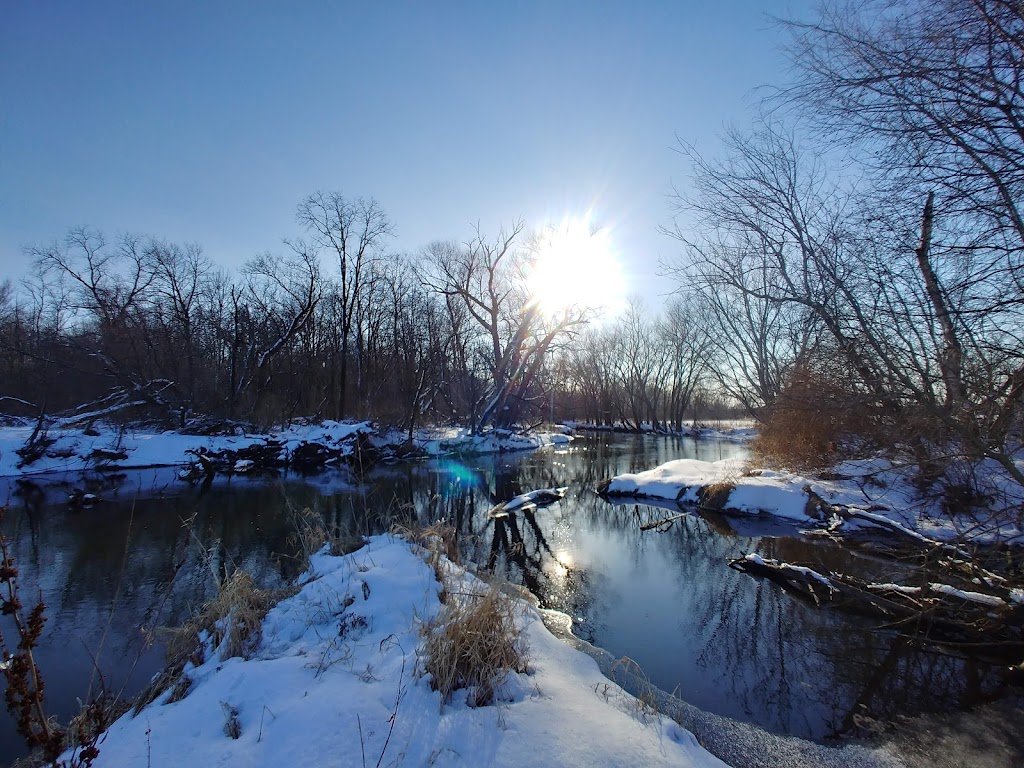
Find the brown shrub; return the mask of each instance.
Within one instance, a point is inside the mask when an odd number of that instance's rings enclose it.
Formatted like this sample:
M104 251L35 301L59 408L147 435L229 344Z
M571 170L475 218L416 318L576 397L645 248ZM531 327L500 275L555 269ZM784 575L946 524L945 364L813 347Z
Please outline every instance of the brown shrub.
M288 542L298 550L298 558L303 568L308 568L312 556L321 550L326 543L330 545L329 553L336 556L352 553L361 548L365 543L363 535L349 527L331 532L318 509L307 507L299 508L293 505L290 500L285 500L293 530L288 537Z
M526 657L524 644L515 615L515 603L495 586L479 594L454 594L436 619L425 626L424 668L431 676L431 687L441 693L443 704L455 690L468 689L467 702L470 706L483 706L493 701L495 690L510 672L526 672Z
M714 511L720 511L726 508L729 497L731 493L736 487L735 483L724 480L700 487L697 492L700 505L703 509Z
M167 663L164 671L140 694L135 703L135 714L169 688L173 688L171 702L185 697L191 683L181 675L189 660L198 667L204 660L202 633L209 633L212 648L219 648L223 659L234 657L250 658L258 646L262 636L262 623L266 615L274 605L297 592L296 586L270 590L258 588L250 575L239 569L222 583L217 595L183 626L167 630L168 638L165 652Z
M806 368L798 368L789 377L777 400L762 412L759 433L752 445L755 461L768 465L804 470L823 469L835 463L850 437L872 442L878 440L879 426L870 406L843 382L832 379L825 374L812 371Z

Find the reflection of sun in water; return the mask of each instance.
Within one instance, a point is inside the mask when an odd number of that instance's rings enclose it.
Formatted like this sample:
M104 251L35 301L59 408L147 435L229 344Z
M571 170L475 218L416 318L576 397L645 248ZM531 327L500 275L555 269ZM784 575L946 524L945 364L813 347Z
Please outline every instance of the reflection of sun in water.
M594 230L587 218L568 218L556 227L551 227L543 233L535 253L535 259L527 280L528 289L546 314L555 314L574 307L601 308L615 315L624 305L624 277L622 268L607 229Z
M572 568L574 564L574 558L571 552L564 550L555 551L555 559L563 568Z

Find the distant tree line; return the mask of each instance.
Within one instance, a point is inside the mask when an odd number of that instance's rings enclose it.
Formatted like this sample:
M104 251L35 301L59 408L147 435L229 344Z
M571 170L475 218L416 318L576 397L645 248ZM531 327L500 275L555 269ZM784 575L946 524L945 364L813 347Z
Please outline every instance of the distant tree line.
M479 429L574 417L604 424L679 426L697 403L708 416L716 403L700 386L710 351L709 329L698 324L683 301L669 306L663 318L648 318L637 304L615 325L595 324L592 309L575 307L547 313L529 296L523 276L536 254L522 222L490 239L478 230L468 242L434 242L413 257L388 251L393 225L378 202L318 192L301 201L296 212L302 235L285 241L285 254L260 253L233 274L218 266L198 246L127 234L109 241L101 232L74 228L61 241L28 249L33 275L16 288L8 281L0 292L0 412L86 422L99 418L151 418L179 428L212 419L239 419L267 426L295 417L370 418L411 430L423 424L460 423Z
M1010 0L873 1L857 4L827 2L814 21L789 23L796 84L771 96L750 130L729 132L724 156L708 160L687 144L679 148L692 164L692 182L673 196L682 256L664 266L675 279L676 296L653 314L635 300L620 318L601 322L585 307L546 312L530 297L523 277L537 251L521 222L491 237L477 230L467 242L435 242L411 257L389 251L392 224L378 202L328 193L312 194L297 206L298 233L282 255L260 254L233 275L216 266L198 246L130 236L107 242L98 232L74 229L63 241L32 249L33 278L0 290L0 409L12 413L101 413L129 406L184 424L200 414L272 423L295 416L372 418L411 429L420 424L458 422L478 429L561 419L673 429L688 419L720 416L734 403L762 422L762 446L789 464L825 463L854 438L860 450L902 448L919 463L926 483L959 457L990 459L1024 487L1024 473L1015 460L1021 437L1024 373L1024 11Z

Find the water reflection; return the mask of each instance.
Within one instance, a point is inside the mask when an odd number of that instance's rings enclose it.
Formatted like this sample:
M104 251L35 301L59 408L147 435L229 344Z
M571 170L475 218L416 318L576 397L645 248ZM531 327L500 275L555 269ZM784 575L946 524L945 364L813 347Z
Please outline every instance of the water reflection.
M393 465L372 470L358 483L348 475L220 482L203 491L130 475L93 510L75 513L30 493L14 499L4 527L22 571L27 597L42 593L51 615L38 658L48 680L47 698L60 718L69 716L88 685L95 654L110 687L136 691L160 665L161 648L141 643L154 627L179 623L214 591L212 574L243 566L267 586L280 584L296 575L288 507L316 506L334 531L369 533L384 529L394 520L449 521L456 529L463 557L530 588L542 605L571 615L577 636L639 663L654 683L707 710L751 721L773 730L817 738L869 726L869 718L943 708L983 697L1002 685L992 668L912 648L891 633L876 632L868 622L800 604L774 586L726 568L727 559L750 552L884 578L891 566L795 536L792 526L777 522L680 514L675 505L607 504L592 491L599 481L620 472L643 470L673 458L729 459L737 453L736 445L681 439L604 435L555 450ZM490 508L528 490L565 485L571 488L563 502L545 508L489 517ZM18 754L11 721L0 717L0 755Z

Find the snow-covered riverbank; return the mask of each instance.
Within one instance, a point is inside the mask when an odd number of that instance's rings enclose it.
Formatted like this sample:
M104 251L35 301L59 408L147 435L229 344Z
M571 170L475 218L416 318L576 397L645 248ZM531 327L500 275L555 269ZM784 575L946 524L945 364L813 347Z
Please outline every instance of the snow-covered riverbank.
M136 715L123 715L102 741L96 766L158 765L302 765L571 766L724 766L700 746L691 734L607 681L591 658L553 637L531 605L517 599L515 612L527 646L527 673L508 675L490 706L469 707L463 689L445 703L424 674L422 627L443 610L434 569L404 541L379 535L358 552L342 557L315 555L301 591L278 604L264 619L261 641L249 659L224 659L212 648L200 666L187 666L188 694L171 704L169 690ZM477 579L446 563L450 580L461 592L482 588Z
M184 668L187 685L175 684L136 714L130 712L113 724L101 742L96 766L154 765L351 766L377 765L488 766L688 766L710 768L726 765L676 721L691 722L704 744L736 766L771 765L876 768L896 768L904 764L886 749L850 745L840 749L764 732L758 728L700 711L644 684L635 697L605 676L611 657L568 636L568 617L547 612L568 644L551 633L534 607L523 598L511 598L526 650L526 673L510 673L496 690L493 705L472 707L463 688L444 701L424 671L424 629L444 610L436 569L416 546L390 536L376 536L358 551L343 557L315 554L300 591L272 608L263 622L260 639L247 658L225 658L206 636L205 661ZM464 595L488 590L477 578L441 558L446 590Z
M126 469L188 465L197 461L197 454L213 456L259 450L276 462L287 463L301 451L307 451L319 466L329 466L356 452L358 440L387 456L403 451L405 455L437 456L455 453L476 454L535 449L544 445L570 442L571 436L559 433L520 434L506 431L493 431L480 435L471 435L468 430L456 428L417 430L410 445L405 435L376 429L371 422L345 422L326 421L316 424L293 424L284 429L263 433L247 433L238 427L232 435L199 435L134 427L123 428L106 424L96 424L87 432L80 428L53 427L36 436L37 456L25 456L25 449L34 433L34 425L30 423L0 427L0 477L76 472L97 469ZM236 471L245 471L252 464L242 461Z
M827 522L833 506L854 511L860 517L847 521L850 527L872 524L870 517L876 517L878 523L895 525L931 538L947 540L966 537L979 541L998 539L1004 541L1024 538L1022 533L1006 515L1000 516L965 508L962 520L943 511L940 497L924 497L913 481L914 468L898 466L885 459L848 461L834 467L825 479L789 472L750 468L744 460L710 462L685 459L673 461L643 472L617 475L598 487L601 493L611 497L649 498L703 506L718 511L783 518L805 526ZM975 478L986 495L999 500L1004 505L1016 503L1013 496L1016 490L994 467Z

